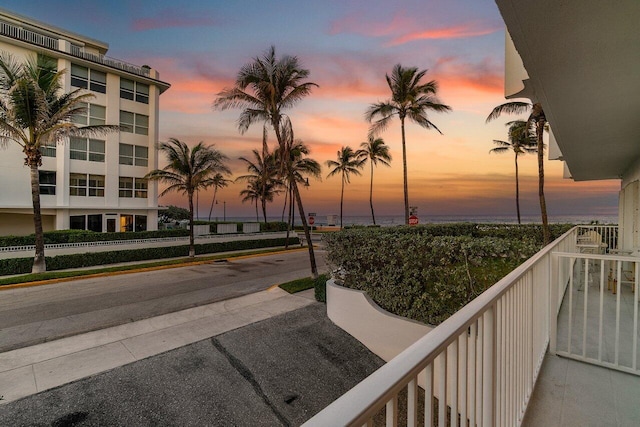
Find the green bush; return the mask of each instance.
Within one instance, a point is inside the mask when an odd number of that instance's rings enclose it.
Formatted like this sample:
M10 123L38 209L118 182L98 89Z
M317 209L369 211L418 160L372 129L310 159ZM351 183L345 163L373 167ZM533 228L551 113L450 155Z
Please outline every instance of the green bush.
M47 270L51 271L111 264L125 262L172 258L188 256L188 244L182 246L144 248L140 249L103 252L89 252L80 254L62 255L51 257L46 257ZM283 246L285 245L285 237L276 239L244 240L239 241L219 242L195 245L196 254L203 254ZM25 274L31 272L33 258L0 259L0 276L4 275ZM288 243L293 244L299 243L299 238L290 238Z
M322 302L326 302L326 283L329 278L328 274L323 274L318 277L315 281L314 288L314 294L316 301Z
M268 222L266 225L264 222L260 223L261 231L264 232L273 232L286 231L288 227L288 226L287 222L273 221L275 222Z
M323 237L327 247L329 263L334 271L339 271L344 286L365 291L378 304L387 311L430 324L439 324L542 248L541 226L532 225L514 226L509 225L439 224L416 227L400 227L373 229L360 228L327 234ZM571 227L566 226L553 226L553 234L556 238Z
M128 240L189 236L189 231L185 229L174 229L170 230L164 230L137 232L121 232L105 233L80 230L61 230L48 232L44 233L45 244L54 244L105 241ZM0 246L4 247L9 246L35 245L35 235L28 236L6 236L0 237Z

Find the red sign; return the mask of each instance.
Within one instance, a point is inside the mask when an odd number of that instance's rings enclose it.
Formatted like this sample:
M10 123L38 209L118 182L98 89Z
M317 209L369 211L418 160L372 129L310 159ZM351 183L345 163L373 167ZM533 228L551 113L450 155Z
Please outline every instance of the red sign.
M309 225L313 225L315 222L315 218L314 216L310 216L309 215L308 220Z
M409 225L413 226L418 225L419 221L418 218L419 217L415 215L411 215L410 217L409 215Z

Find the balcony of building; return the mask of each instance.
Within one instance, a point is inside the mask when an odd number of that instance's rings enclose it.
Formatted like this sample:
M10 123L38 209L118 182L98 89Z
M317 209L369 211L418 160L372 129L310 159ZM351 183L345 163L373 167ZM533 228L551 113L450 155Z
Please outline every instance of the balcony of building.
M618 228L614 226L580 226L574 228L541 251L369 377L307 422L308 426L346 425L353 426L388 425L487 426L542 425L638 425L640 421L640 381L638 363L638 281L640 273L640 258L618 249Z
M109 57L97 51L92 51L84 46L78 45L65 39L60 39L16 24L0 18L0 35L36 46L50 50L65 53L74 57L129 73L149 78L155 78L151 74L151 68L146 66L139 66L131 64L121 60Z

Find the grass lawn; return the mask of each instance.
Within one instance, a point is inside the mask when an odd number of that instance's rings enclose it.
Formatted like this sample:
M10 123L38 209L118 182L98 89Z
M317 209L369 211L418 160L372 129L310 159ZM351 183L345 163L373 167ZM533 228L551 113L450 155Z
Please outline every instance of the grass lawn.
M295 280L279 285L280 288L286 291L291 294L299 292L316 287L315 286L315 280L311 277L304 278ZM328 279L328 274L323 274L319 276L318 281L326 282Z

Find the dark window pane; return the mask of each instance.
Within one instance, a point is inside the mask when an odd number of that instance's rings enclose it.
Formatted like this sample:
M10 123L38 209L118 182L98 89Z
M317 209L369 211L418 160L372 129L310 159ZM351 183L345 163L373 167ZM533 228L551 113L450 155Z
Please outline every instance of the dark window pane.
M79 216L70 216L70 229L80 230L84 230L86 229L85 224L85 218L84 214Z
M87 218L87 229L96 232L102 232L102 215L96 214L98 215L88 215Z

